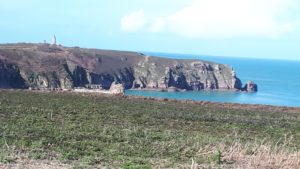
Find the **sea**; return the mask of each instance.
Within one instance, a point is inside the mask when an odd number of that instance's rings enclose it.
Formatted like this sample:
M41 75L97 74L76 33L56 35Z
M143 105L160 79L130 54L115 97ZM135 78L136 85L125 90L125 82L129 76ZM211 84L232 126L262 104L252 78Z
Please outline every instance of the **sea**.
M261 59L228 57L206 56L164 53L150 52L143 52L145 55L156 56L179 59L197 59L215 62L232 66L240 79L242 80L243 84L250 80L258 84L258 92L253 93L222 91L197 91L175 92L165 92L141 90L126 90L124 94L130 95L160 98L183 99L196 100L229 103L254 104L259 104L279 106L300 107L300 61L282 60Z

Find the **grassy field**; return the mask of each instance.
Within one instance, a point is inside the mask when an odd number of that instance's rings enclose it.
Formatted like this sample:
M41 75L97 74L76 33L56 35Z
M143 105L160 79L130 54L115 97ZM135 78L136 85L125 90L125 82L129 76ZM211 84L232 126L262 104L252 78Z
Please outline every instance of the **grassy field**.
M86 95L70 93L51 93L20 91L10 91L2 90L0 96L0 167L14 166L27 160L46 161L56 161L64 167L85 168L103 167L132 169L137 168L218 168L250 168L257 165L279 167L287 164L291 169L300 164L300 111L289 112L275 109L271 111L267 109L239 109L221 106L203 105L173 101L167 101L137 98L127 98L120 96L106 96Z

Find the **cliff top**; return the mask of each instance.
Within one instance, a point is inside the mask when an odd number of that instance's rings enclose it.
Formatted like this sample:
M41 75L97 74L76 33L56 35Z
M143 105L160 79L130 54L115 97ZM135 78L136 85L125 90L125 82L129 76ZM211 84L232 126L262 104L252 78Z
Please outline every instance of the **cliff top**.
M47 71L47 69L53 70L57 66L63 63L69 62L74 64L79 65L89 70L94 71L98 73L104 71L108 71L115 67L119 68L122 67L133 66L142 60L156 62L162 64L166 66L173 66L175 62L180 62L176 64L184 62L201 62L210 64L214 65L215 63L207 61L192 59L173 59L165 58L157 56L147 56L142 53L137 52L112 50L94 49L75 47L69 47L58 45L54 45L39 43L36 44L32 43L14 43L10 44L0 44L0 60L10 63L17 64L23 68L27 68L34 69L34 71ZM99 64L104 62L110 64L102 64L101 69L97 68Z

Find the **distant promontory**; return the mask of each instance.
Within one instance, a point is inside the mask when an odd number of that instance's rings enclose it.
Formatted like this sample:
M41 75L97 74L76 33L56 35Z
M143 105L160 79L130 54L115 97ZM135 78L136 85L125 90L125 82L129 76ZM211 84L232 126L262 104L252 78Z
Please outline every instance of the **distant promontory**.
M6 44L0 45L0 88L30 89L41 90L71 90L75 88L98 89L109 89L112 84L122 84L125 89L144 89L172 91L199 90L222 90L245 91L257 91L257 85L253 82L249 82L243 86L240 80L231 67L223 64L199 60L170 59L153 56L147 56L141 53L133 52L92 49L88 49L76 47L65 47L60 45L19 43L17 44Z

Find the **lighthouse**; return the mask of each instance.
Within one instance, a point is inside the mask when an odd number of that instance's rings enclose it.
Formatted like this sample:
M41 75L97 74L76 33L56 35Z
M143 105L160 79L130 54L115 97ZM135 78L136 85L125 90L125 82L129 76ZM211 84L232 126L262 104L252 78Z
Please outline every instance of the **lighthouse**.
M52 45L56 45L56 36L54 35L52 39Z

